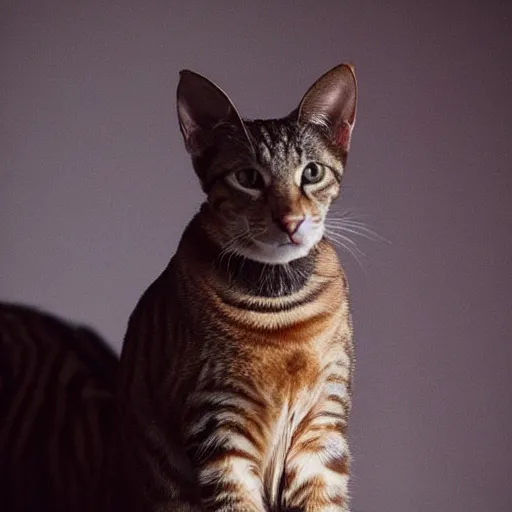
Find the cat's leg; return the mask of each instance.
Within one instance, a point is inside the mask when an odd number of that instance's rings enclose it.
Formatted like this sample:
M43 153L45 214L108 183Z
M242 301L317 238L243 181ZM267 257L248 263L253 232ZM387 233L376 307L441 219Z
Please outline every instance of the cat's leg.
M286 461L281 498L283 511L290 512L349 512L348 487L350 457L346 434L346 423L349 404L344 385L340 384L330 384L330 389L298 426L293 436L292 442Z
M253 464L242 455L233 453L229 455L223 455L220 460L211 459L202 463L198 470L198 474L202 496L203 507L206 511L225 512L265 512L262 496L262 487L260 478L255 474Z
M193 458L195 462L202 502L205 510L219 512L265 512L263 501L263 487L259 474L257 461L251 455L247 447L250 441L240 432L225 427L223 428L212 430L206 441L195 449Z
M261 474L261 445L257 432L260 428L246 415L247 397L240 396L239 391L235 392L226 389L217 393L204 392L196 394L190 420L187 425L185 438L190 458L193 462L200 489L204 510L219 512L265 512Z

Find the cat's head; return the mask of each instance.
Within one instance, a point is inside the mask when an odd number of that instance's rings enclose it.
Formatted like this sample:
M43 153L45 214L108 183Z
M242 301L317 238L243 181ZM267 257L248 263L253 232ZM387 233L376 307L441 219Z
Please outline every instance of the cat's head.
M178 118L185 143L215 219L214 237L222 249L263 263L282 264L306 256L324 236L324 221L332 200L338 196L355 121L357 89L353 66L344 64L331 69L314 83L291 114L281 119L252 121L243 120L226 94L209 80L191 71L181 71L177 94Z

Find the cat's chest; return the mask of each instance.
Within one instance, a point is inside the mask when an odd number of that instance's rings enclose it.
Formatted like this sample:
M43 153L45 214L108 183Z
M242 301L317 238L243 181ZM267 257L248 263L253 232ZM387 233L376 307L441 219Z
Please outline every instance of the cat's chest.
M276 378L273 397L268 400L272 403L273 413L269 426L267 448L264 466L264 487L271 503L277 503L279 498L279 491L289 455L293 446L311 420L325 410L326 404L329 398L335 396L342 400L346 398L347 391L346 386L342 383L345 379L343 350L333 350L323 359L310 353L298 351L289 356L282 365L280 378Z
M277 504L279 502L280 490L287 466L287 461L293 446L310 420L318 414L327 396L334 393L343 398L347 390L343 384L328 382L323 374L318 374L315 381L299 386L290 378L287 383L283 380L281 384L281 399L278 403L274 403L274 413L270 424L265 461L263 466L264 482L265 491L270 503Z

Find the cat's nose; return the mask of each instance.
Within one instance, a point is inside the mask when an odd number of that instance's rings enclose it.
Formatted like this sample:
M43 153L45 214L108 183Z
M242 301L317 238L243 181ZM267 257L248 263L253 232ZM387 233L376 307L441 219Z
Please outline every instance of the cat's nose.
M276 222L279 227L283 232L287 233L290 239L294 243L299 243L294 236L296 234L304 220L304 217L290 216L284 216L277 219L276 218Z

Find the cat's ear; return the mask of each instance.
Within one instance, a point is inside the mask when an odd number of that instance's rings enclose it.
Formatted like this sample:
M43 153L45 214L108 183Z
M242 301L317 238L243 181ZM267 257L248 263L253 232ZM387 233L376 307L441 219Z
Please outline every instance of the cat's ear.
M294 112L299 123L310 123L318 126L325 131L333 144L344 152L349 150L352 131L355 123L357 98L357 86L354 67L349 64L342 64L327 72L315 82L305 94L298 108Z
M199 156L206 148L211 138L211 132L213 128L221 124L229 124L247 134L242 120L233 104L225 93L211 81L196 73L188 70L181 70L177 92L177 109L180 129L184 138L186 149L193 156Z

